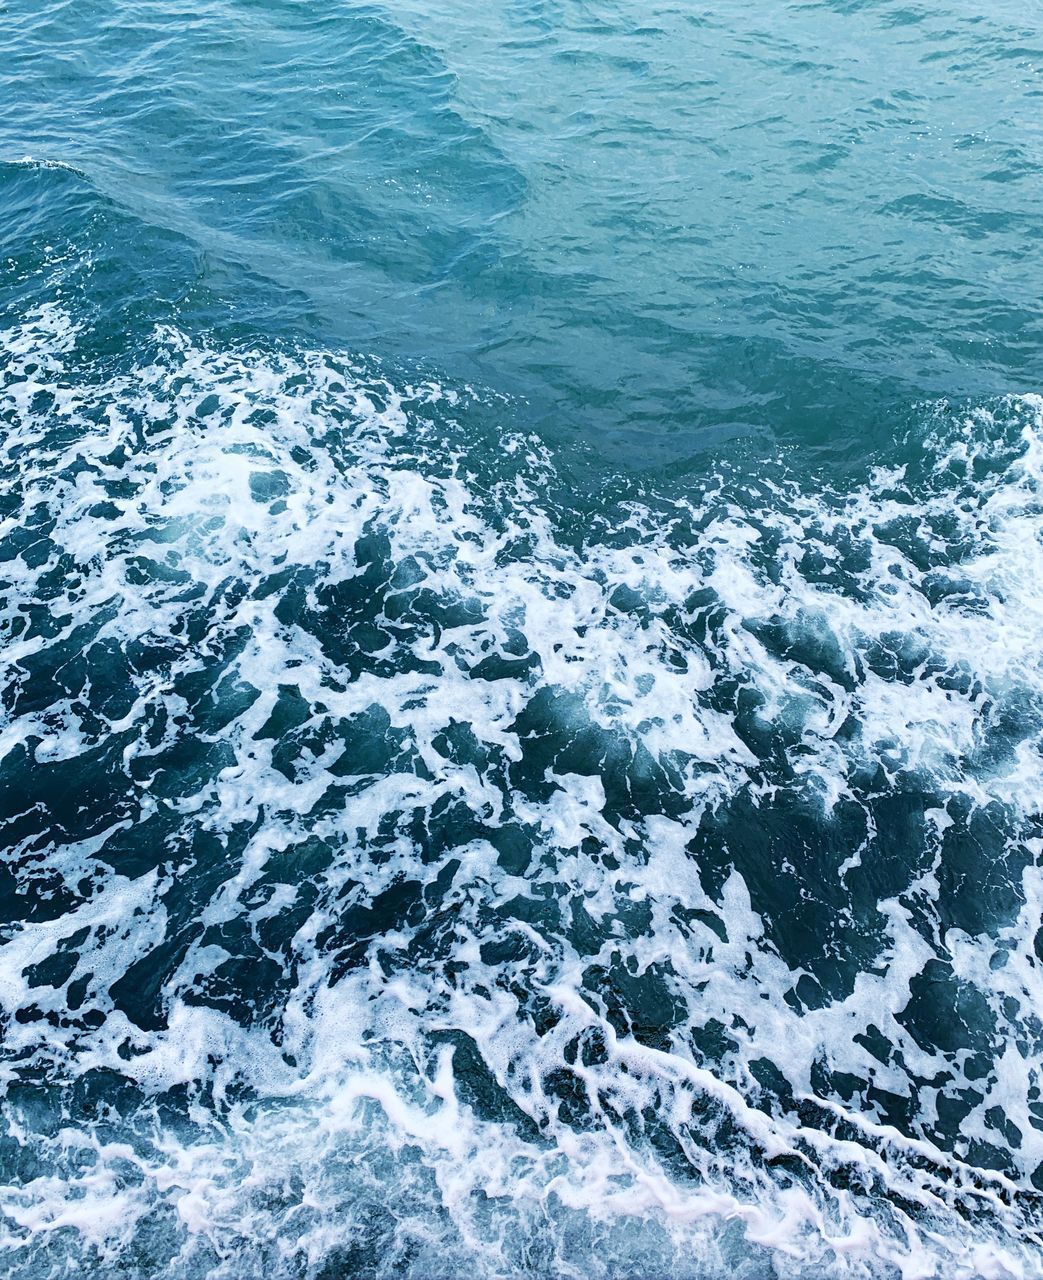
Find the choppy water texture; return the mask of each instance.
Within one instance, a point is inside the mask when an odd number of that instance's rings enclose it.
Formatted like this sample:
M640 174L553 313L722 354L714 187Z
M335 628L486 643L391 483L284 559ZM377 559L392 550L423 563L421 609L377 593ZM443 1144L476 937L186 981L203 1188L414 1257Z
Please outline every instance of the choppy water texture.
M1041 390L1043 19L1036 3L652 3L231 0L8 0L0 6L0 1031L0 1276L338 1280L366 1277L1012 1280L1043 1275L1043 402Z

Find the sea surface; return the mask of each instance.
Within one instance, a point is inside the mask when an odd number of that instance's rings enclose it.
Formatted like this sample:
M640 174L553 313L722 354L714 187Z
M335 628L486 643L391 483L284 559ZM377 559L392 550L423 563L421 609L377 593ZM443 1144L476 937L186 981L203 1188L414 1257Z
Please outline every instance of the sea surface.
M163 0L0 0L0 1277L9 1280L1023 1280L1043 1276L1043 12L1039 0Z

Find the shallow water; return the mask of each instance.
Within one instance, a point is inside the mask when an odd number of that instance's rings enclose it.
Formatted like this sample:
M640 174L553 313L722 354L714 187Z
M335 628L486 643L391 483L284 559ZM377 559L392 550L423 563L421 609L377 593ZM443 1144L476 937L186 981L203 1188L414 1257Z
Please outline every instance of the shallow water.
M4 672L0 749L1 1275L336 1279L351 1277L1027 1277L1043 1275L1043 762L1042 758L1043 404L1039 391L1043 21L1028 3L747 5L513 4L89 3L7 3L0 16L0 598Z

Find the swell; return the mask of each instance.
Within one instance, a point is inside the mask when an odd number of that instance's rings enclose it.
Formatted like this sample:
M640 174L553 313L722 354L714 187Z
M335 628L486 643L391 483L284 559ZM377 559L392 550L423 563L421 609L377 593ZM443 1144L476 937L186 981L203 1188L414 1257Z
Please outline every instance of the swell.
M8 1274L41 1274L66 1263L139 1275L564 1274L1016 1276L1039 1275L1039 852L1040 401L1024 396L965 411L930 409L908 467L874 470L845 492L793 476L783 461L714 473L684 492L649 493L632 480L583 504L536 440L488 426L489 406L475 392L389 379L376 365L325 352L217 346L162 327L140 351L100 357L55 303L3 334L0 564L4 637L2 1001L6 1084L2 1204Z

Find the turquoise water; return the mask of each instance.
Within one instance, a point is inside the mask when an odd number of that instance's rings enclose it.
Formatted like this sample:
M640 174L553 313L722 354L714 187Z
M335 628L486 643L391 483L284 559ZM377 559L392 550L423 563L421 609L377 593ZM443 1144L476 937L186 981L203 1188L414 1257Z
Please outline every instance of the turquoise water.
M580 3L378 4L6 0L0 7L0 593L4 672L0 726L0 1275L328 1280L356 1277L1019 1278L1043 1275L1043 402L1041 388L1043 19L1037 5Z

